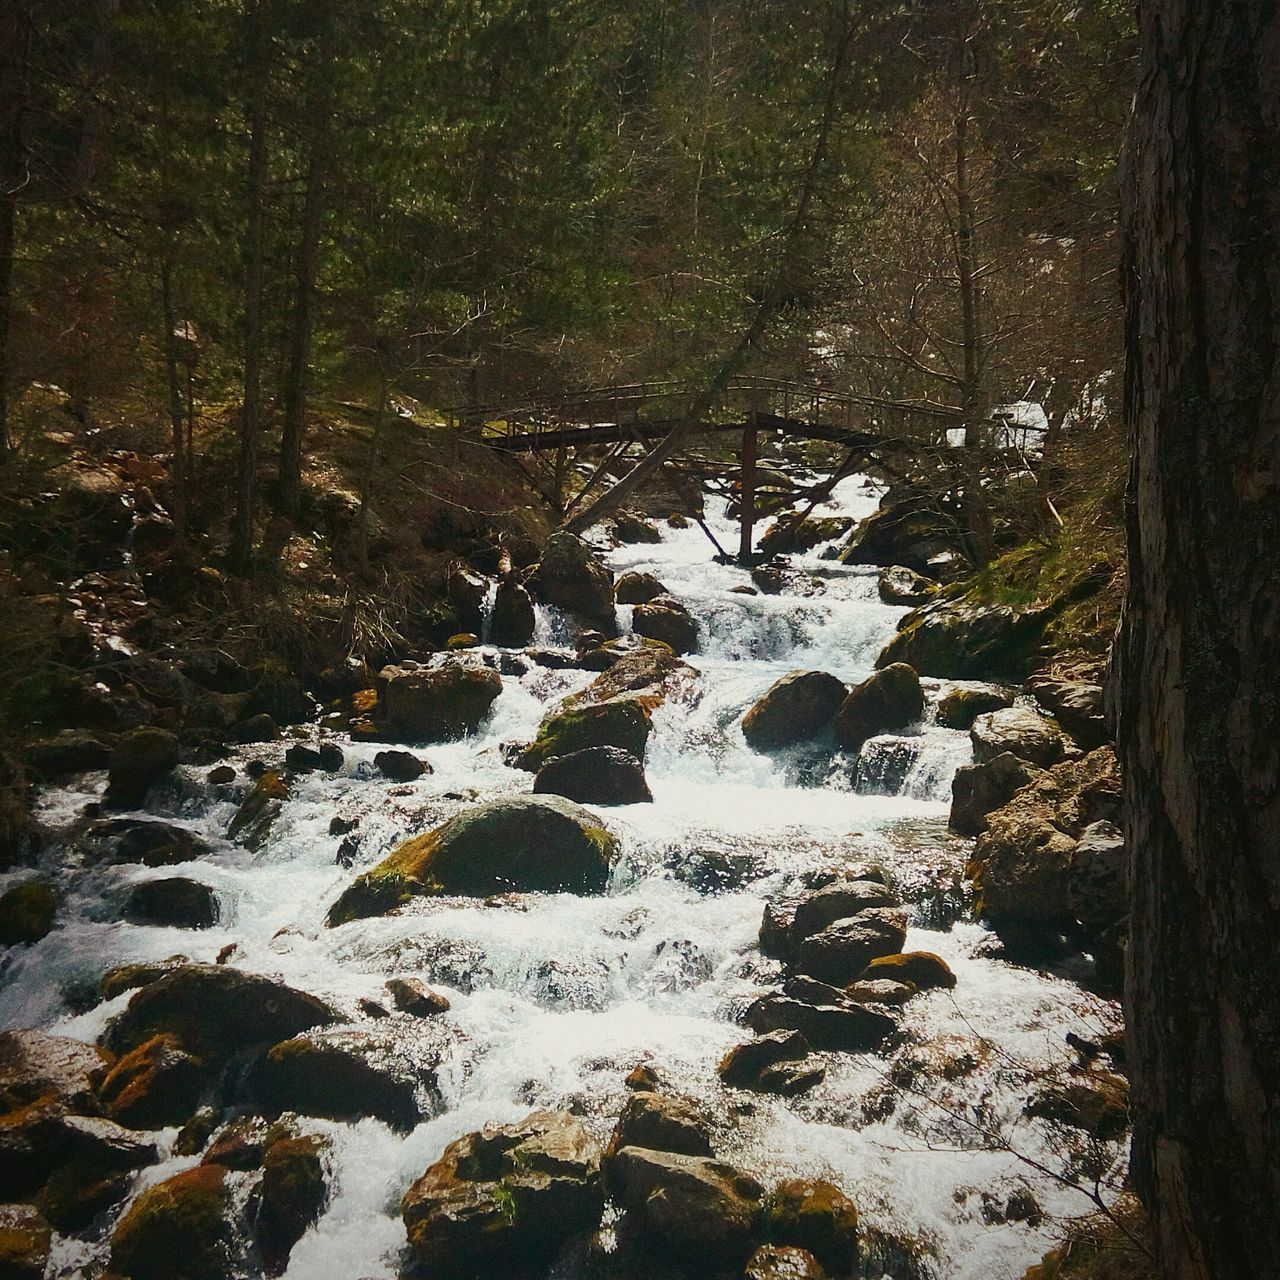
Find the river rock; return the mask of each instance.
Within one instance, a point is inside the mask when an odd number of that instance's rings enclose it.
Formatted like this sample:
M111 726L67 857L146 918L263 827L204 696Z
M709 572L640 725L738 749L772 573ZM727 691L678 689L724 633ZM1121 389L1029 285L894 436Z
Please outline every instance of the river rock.
M432 772L431 766L425 761L411 752L400 750L382 750L375 754L373 764L386 778L402 783L414 781L425 774Z
M758 751L770 751L811 740L829 731L849 691L843 682L828 673L817 671L795 671L775 682L747 712L742 723L743 734L749 746Z
M637 1091L630 1096L615 1127L605 1154L606 1170L609 1162L622 1148L630 1146L697 1156L710 1156L714 1154L708 1132L708 1120L689 1101L659 1092Z
M897 565L884 567L878 576L877 584L879 597L885 603L893 605L920 605L927 601L938 590L937 583L906 566Z
M1070 752L1070 743L1053 721L1028 707L1013 706L978 716L970 731L975 762L986 763L1007 752L1038 767L1046 768L1060 762Z
M633 607L632 626L637 634L667 644L678 656L696 652L699 646L699 635L696 621L684 606L669 596L663 596Z
M955 773L952 784L952 803L949 821L951 829L961 835L976 836L986 830L988 815L1007 804L1019 790L1040 774L1039 770L1009 753L1004 753L985 763L961 766Z
M614 538L621 544L656 544L661 542L661 534L655 525L636 513L624 511L618 514L611 523L610 530Z
M919 989L912 983L898 981L886 978L869 978L856 981L845 988L845 995L858 1004L878 1004L896 1008L905 1005L911 998L919 993Z
M152 785L172 772L178 763L178 740L173 733L159 728L147 727L132 730L121 735L112 751L108 769L108 801L122 807L133 807L141 804Z
M772 1240L807 1251L825 1268L835 1275L843 1276L856 1272L859 1256L859 1217L855 1204L838 1188L826 1180L804 1178L787 1180L780 1184L769 1198L766 1213L767 1233Z
M33 1206L26 1204L0 1204L0 1275L7 1280L43 1280L49 1260L52 1238L52 1229L49 1223Z
M96 822L89 827L79 845L88 860L113 864L139 863L152 868L173 866L195 860L212 852L212 846L189 830L166 822L148 819L117 818Z
M466 655L454 655L431 667L385 667L379 676L381 688L380 708L388 734L395 740L408 743L442 742L458 739L475 732L502 690L502 676L477 658Z
M953 551L955 547L954 534L947 529L938 515L908 501L896 502L886 499L880 508L857 525L840 557L844 563L853 565L904 566L923 574L932 572L935 558Z
M743 1273L743 1280L826 1280L827 1273L809 1251L790 1246L762 1245L752 1254Z
M652 574L630 571L620 575L615 585L615 598L619 604L642 604L668 593L666 586Z
M875 1048L897 1029L896 1021L887 1014L856 1003L834 988L816 1002L812 996L803 999L786 993L785 987L783 992L768 994L757 999L743 1014L744 1023L760 1034L778 1031L800 1031L815 1049L838 1052L861 1053Z
M125 1053L157 1035L172 1033L187 1051L216 1062L242 1049L273 1042L334 1021L337 1015L319 999L270 978L226 966L191 964L174 970L139 989L122 1012L108 1024L102 1040L114 1053Z
M489 638L491 643L498 646L516 648L525 646L533 639L536 629L536 613L530 593L511 576L500 581L496 589L489 624Z
M236 1235L227 1169L214 1165L201 1165L176 1175L144 1191L131 1206L111 1235L111 1269L133 1280L230 1280L240 1272Z
M452 608L452 629L456 632L479 633L483 621L483 608L488 592L488 579L463 564L457 564L446 578L446 597Z
M796 905L788 941L792 948L799 946L805 940L838 921L852 917L867 909L900 906L900 899L881 882L866 880L842 880L803 896Z
M718 1073L725 1085L790 1096L805 1091L820 1082L826 1072L821 1063L810 1057L811 1047L806 1037L798 1030L779 1030L766 1033L729 1050L719 1063Z
M604 1205L599 1146L577 1119L565 1113L534 1112L516 1125L492 1126L454 1141L402 1197L401 1212L419 1268L425 1276L442 1280L473 1274L501 1276L545 1269L567 1241L596 1227Z
M467 810L426 834L412 838L351 885L328 912L330 926L373 915L385 914L411 897L426 894L453 894L484 897L505 892L601 892L607 883L615 851L615 839L592 813L558 796L517 796L501 798Z
M98 1089L98 1096L108 1116L119 1123L134 1128L159 1128L184 1124L197 1109L209 1077L205 1062L184 1050L176 1035L164 1034L153 1037L122 1057L104 1075Z
M27 765L45 782L53 782L71 775L108 768L112 749L104 737L83 730L69 729L29 745L24 754Z
M631 752L612 746L598 746L554 757L541 766L536 776L533 789L535 794L555 794L584 804L623 805L652 802L653 796L645 777L643 764Z
M326 1145L323 1139L312 1135L290 1135L280 1137L267 1145L263 1158L260 1197L254 1224L254 1234L263 1258L263 1270L269 1276L281 1275L286 1269L292 1248L319 1218L328 1200L324 1158Z
M430 1114L423 1101L436 1091L434 1061L428 1067L417 1053L412 1059L383 1038L364 1031L307 1033L272 1046L259 1066L254 1092L260 1103L273 1109L349 1122L371 1116L400 1132L408 1132Z
M1086 750L1091 750L1106 744L1110 739L1104 711L1104 690L1100 683L1083 680L1058 679L1043 673L1037 673L1028 679L1026 686L1038 703Z
M545 718L534 741L515 758L515 766L535 773L548 761L590 748L605 746L623 750L639 760L643 760L651 725L651 711L640 699L622 696L599 703L585 703L564 707Z
M1093 1072L1085 1079L1050 1085L1037 1092L1024 1108L1026 1114L1081 1130L1099 1141L1108 1141L1119 1137L1129 1126L1129 1090L1127 1082L1121 1077L1104 1072Z
M1072 853L1067 906L1077 920L1090 928L1101 929L1116 924L1128 914L1128 855L1122 831L1113 822L1101 820L1088 825L1081 834Z
M956 977L950 967L942 958L931 952L916 951L880 957L871 961L856 981L863 983L884 979L889 979L906 984L910 984L920 990L953 989L956 985Z
M962 598L933 600L903 617L897 634L880 655L875 665L882 668L895 663L907 663L923 675L957 680L1021 680L1033 665L1045 630L1056 611L1046 607L1022 609L1006 605L978 605Z
M285 753L285 764L291 770L299 773L320 770L331 773L341 770L345 759L343 751L335 743L322 743L315 747L298 743L288 747Z
M986 832L979 837L966 872L977 887L979 913L998 927L1057 929L1073 925L1075 918L1072 911L1075 849L1086 828L1098 820L1115 821L1119 816L1120 780L1114 753L1105 746L1078 760L1065 761L1039 775L1015 794L1008 804L988 815Z
M628 699L637 700L650 711L662 703L672 693L696 680L696 672L676 655L669 645L635 634L605 643L602 651L609 655L607 667L583 690L564 700L563 707L570 708Z
M906 936L906 914L894 908L868 908L849 918L840 919L802 940L797 949L797 967L803 973L840 987L856 980L873 959L900 952Z
M123 913L125 918L135 923L182 928L200 929L209 928L217 922L219 911L217 896L209 886L183 877L169 877L162 879L146 881L134 886L126 897Z
M234 814L228 828L226 837L256 852L265 844L274 823L290 794L290 784L274 771L266 770L256 778L253 786Z
M565 610L585 625L597 628L610 636L618 633L614 604L612 575L587 544L573 534L563 531L553 534L547 541L542 558L530 576L529 585L534 595L546 603Z
M1012 706L1014 694L991 686L973 687L956 687L939 700L937 707L937 723L944 727L968 731L979 716Z
M36 879L14 886L0 895L0 945L4 947L33 944L45 937L52 929L58 906L58 897L52 885L43 879Z
M386 985L396 1009L416 1017L425 1018L436 1017L449 1011L451 1007L450 1001L443 995L429 988L418 978L391 978Z
M852 520L846 517L821 517L809 516L797 521L793 516L783 515L776 519L762 535L758 545L758 553L767 558L775 555L801 553L810 550L822 543L834 540L849 531L853 524Z
M836 741L847 750L859 751L869 738L890 730L902 728L919 719L923 713L924 698L916 671L904 662L889 665L850 690L837 712L834 724Z
M696 1267L705 1275L726 1266L742 1265L752 1250L753 1239L761 1217L764 1190L755 1179L713 1158L655 1151L637 1147L623 1147L611 1161L611 1174L617 1189L616 1198L628 1215L627 1225L653 1254Z
M97 1111L95 1083L98 1073L114 1061L114 1056L99 1047L67 1037L52 1035L33 1029L18 1029L0 1033L0 1111L7 1111L25 1106L40 1099L52 1097L61 1106L72 1111Z

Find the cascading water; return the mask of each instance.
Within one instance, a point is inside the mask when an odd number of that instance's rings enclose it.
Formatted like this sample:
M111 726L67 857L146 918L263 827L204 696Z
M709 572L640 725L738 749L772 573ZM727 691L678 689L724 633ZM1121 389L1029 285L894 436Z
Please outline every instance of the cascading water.
M746 595L747 571L717 563L701 530L668 529L661 544L608 550L612 568L654 572L700 621L699 687L657 711L646 764L655 803L600 810L625 850L605 896L530 896L491 903L421 898L398 914L326 929L324 914L346 883L400 841L481 799L529 789L529 775L504 766L500 743L531 738L549 705L590 681L591 672L537 668L508 678L481 734L425 751L435 771L410 784L388 783L371 766L377 747L345 741L341 772L300 776L263 846L254 853L224 838L241 789L207 784L195 769L149 808L210 840L215 854L182 869L218 892L221 919L205 932L122 924L114 904L128 884L163 874L131 865L78 870L71 852L53 840L42 857L66 893L59 927L39 944L5 959L0 1022L94 1039L129 999L128 993L81 1013L76 998L111 965L181 954L207 961L234 942L232 962L323 996L358 1021L358 1000L381 996L387 977L419 975L452 1000L439 1075L439 1113L404 1137L375 1122L304 1121L332 1138L333 1199L319 1223L292 1251L290 1280L395 1276L403 1237L397 1198L451 1139L487 1123L517 1120L535 1106L573 1109L605 1136L625 1101L624 1073L644 1060L711 1114L718 1151L768 1184L795 1174L831 1177L859 1204L865 1227L911 1241L938 1280L1013 1280L1050 1245L1062 1217L1088 1211L1088 1201L1056 1175L1073 1176L1078 1155L1022 1110L1031 1073L1061 1059L1064 1032L1096 1033L1099 1005L1071 983L995 960L986 930L954 918L965 845L944 830L952 773L969 758L968 736L927 723L916 732L871 741L858 762L819 749L766 757L748 750L738 726L744 711L783 673L820 668L848 681L866 678L902 611L879 602L873 571L840 567L816 551L794 558L805 594ZM748 1035L733 1019L779 971L755 946L764 904L825 870L851 863L878 863L918 911L906 947L938 952L958 975L956 990L919 995L905 1007L899 1056L829 1054L826 1081L799 1100L752 1094L749 1108L721 1086L714 1068L725 1051ZM39 800L45 826L67 829L102 790L101 774ZM59 1240L54 1275L76 1276L105 1255L102 1243ZM842 482L824 514L865 515L878 498L860 479ZM360 817L355 869L335 864L334 815ZM992 1220L988 1205L1029 1187L1040 1212L1016 1223ZM139 1176L142 1188L196 1162L173 1155ZM558 620L540 610L540 644L565 634ZM720 507L707 520L726 545L734 532ZM241 752L272 763L282 746ZM923 1063L912 1076L901 1054Z

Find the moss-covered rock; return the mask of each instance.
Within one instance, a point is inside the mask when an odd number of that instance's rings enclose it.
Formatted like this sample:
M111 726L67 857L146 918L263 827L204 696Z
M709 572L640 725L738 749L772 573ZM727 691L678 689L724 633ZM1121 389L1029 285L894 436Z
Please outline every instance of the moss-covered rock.
M144 1191L128 1210L111 1236L111 1268L132 1280L229 1280L237 1274L235 1236L227 1169L214 1165L202 1165L178 1174Z
M771 751L811 740L829 731L849 691L846 685L836 677L821 671L795 671L777 680L747 712L742 723L743 734L749 746L758 751Z
M529 585L535 596L546 603L565 610L586 625L597 628L609 635L617 635L612 575L587 544L573 534L563 531L552 535L547 541L542 558L530 576Z
M696 652L699 646L699 634L697 622L684 606L669 597L658 597L650 601L633 607L632 626L637 634L668 645L678 656Z
M893 663L851 689L837 711L834 723L836 741L847 750L859 751L869 738L890 730L902 728L919 719L923 713L924 699L918 675L912 667L904 663Z
M527 590L513 578L508 577L499 582L495 594L493 606L489 621L489 639L492 644L507 647L520 647L529 643L535 634L536 626L536 614L532 599Z
M131 1128L157 1128L185 1123L197 1108L209 1075L204 1061L184 1051L176 1036L166 1034L153 1037L122 1057L105 1074L97 1091L107 1116Z
M125 918L136 923L181 928L204 929L216 924L219 914L218 897L209 886L185 877L167 877L143 882L132 887L126 895L123 914Z
M260 1199L254 1229L266 1275L280 1275L285 1271L293 1246L320 1217L328 1198L324 1159L326 1147L323 1140L314 1136L287 1136L270 1143L265 1151Z
M917 606L929 600L938 590L937 583L906 566L897 565L883 568L878 576L877 584L879 597L885 603L893 605L908 605Z
M558 796L518 796L499 799L461 813L434 830L408 840L374 868L357 879L329 910L330 926L389 911L416 895L437 894L484 896L507 892L600 892L606 885L615 852L615 839L592 813Z
M228 828L227 837L255 851L264 844L274 823L290 793L289 783L275 771L267 771L257 778L254 785L233 816Z
M582 691L564 700L563 707L571 708L634 698L651 711L661 704L672 691L696 678L696 672L676 655L669 645L634 634L607 643L597 652L607 656L607 662L601 673Z
M817 1179L791 1179L780 1184L768 1199L766 1210L766 1231L771 1241L807 1250L827 1269L837 1275L846 1275L856 1270L859 1256L859 1217L855 1204L831 1182Z
M49 1258L52 1240L51 1224L33 1206L25 1204L0 1204L0 1276L7 1280L43 1280Z
M645 777L643 764L632 753L613 746L598 746L551 758L538 770L533 789L535 794L555 794L583 804L624 805L652 802L653 797Z
M941 698L937 705L937 720L940 726L967 731L979 716L1011 706L1013 702L1013 693L991 686L972 687L956 687Z
M394 740L409 743L423 743L456 740L476 731L503 688L500 674L475 656L457 654L431 667L386 667L380 674L380 711L387 735Z
M140 804L153 784L170 773L178 764L178 741L174 734L164 729L148 727L135 729L120 736L111 754L108 775L108 799L113 803L128 807Z
M901 983L910 983L920 990L943 989L953 989L956 984L955 974L944 960L932 952L916 951L880 957L873 960L858 978L859 983L888 978Z
M593 747L608 746L621 749L643 761L651 726L651 710L638 698L620 697L609 701L564 707L545 718L533 743L522 751L515 760L517 767L535 772L550 760Z
M52 886L44 880L33 880L13 887L0 896L0 946L12 946L36 943L47 935L52 928L58 905L58 897Z
M1021 680L1036 666L1044 633L1056 614L1052 607L1018 608L1010 605L978 604L961 597L936 599L903 617L897 634L880 655L876 665L882 668L897 662L908 663L922 674L956 680Z
M105 972L99 983L98 993L101 1000L110 1000L126 991L136 989L190 963L188 956L179 954L160 961L129 964L116 966Z
M631 571L621 574L615 585L615 597L618 603L633 605L645 603L657 597L668 594L666 586L652 574Z
M139 863L152 868L178 865L194 860L211 852L211 846L188 829L157 820L146 819L116 818L93 823L77 845L86 860L116 864Z
M821 517L809 516L797 521L793 516L784 514L778 517L764 532L758 544L758 553L766 558L776 555L809 551L820 544L840 537L852 527L853 521L846 517Z

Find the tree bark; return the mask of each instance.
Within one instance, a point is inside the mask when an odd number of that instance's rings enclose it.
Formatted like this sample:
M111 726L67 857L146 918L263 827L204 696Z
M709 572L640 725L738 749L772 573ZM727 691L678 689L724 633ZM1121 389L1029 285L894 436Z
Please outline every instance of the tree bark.
M1132 915L1125 990L1134 1105L1133 1178L1153 1217L1165 1280L1236 1280L1275 1273L1280 1251L1280 590L1280 367L1280 13L1274 0L1142 0L1141 74L1128 150L1125 181L1126 409L1131 439L1128 597L1118 652L1119 746L1125 777L1126 836L1131 858Z
M12 359L11 354L12 284L17 238L17 207L20 190L26 180L24 126L27 91L26 79L31 47L31 25L29 7L22 4L0 26L0 461L4 461L14 451L8 411Z

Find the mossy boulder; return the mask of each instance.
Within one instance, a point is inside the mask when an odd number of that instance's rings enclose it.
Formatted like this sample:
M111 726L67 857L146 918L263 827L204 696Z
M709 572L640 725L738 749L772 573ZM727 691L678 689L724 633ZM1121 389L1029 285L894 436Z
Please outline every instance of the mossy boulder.
M139 988L191 963L187 955L177 954L162 960L115 966L105 972L99 982L98 995L103 1001L112 999L126 991Z
M931 952L915 951L874 958L858 978L859 983L885 979L911 984L920 990L943 989L953 989L956 984L956 976L945 960Z
M646 603L654 598L668 594L666 586L652 574L632 571L621 574L615 585L615 598L619 604L635 605Z
M535 794L555 794L583 804L622 805L652 802L653 797L645 777L643 763L628 751L610 746L598 746L551 758L538 770L533 789Z
M777 680L747 712L742 723L743 734L749 746L758 751L771 751L811 740L831 730L837 712L850 692L839 678L821 671L795 671Z
M605 889L616 849L614 837L591 812L558 796L517 796L499 799L466 811L431 831L407 841L374 868L357 879L329 910L330 926L388 912L413 897L432 893L483 896L508 892L551 892L596 893Z
M849 565L903 566L923 574L933 574L936 559L954 552L956 548L955 534L942 516L926 509L917 501L893 501L887 498L879 509L861 521L854 530L840 559Z
M174 970L138 990L122 1013L109 1023L102 1041L115 1053L126 1053L158 1035L173 1034L187 1051L216 1062L242 1049L275 1042L336 1020L336 1015L324 1002L274 979L225 966L191 964Z
M924 698L916 670L904 663L894 663L851 689L836 713L834 729L837 742L848 751L859 751L869 738L896 729L900 729L920 719L924 706Z
M568 708L629 699L639 700L649 711L661 704L674 689L695 678L696 673L674 653L670 646L660 641L634 634L607 643L594 652L607 656L607 662L599 675L583 690L565 699L563 706Z
M645 603L634 606L632 617L633 630L639 635L666 644L678 655L696 652L699 646L699 634L697 622L684 606L668 596L658 597Z
M807 1250L828 1270L837 1275L846 1275L856 1271L859 1255L859 1217L856 1205L837 1187L824 1179L789 1179L780 1184L769 1198L766 1209L766 1233L771 1241Z
M588 627L596 627L607 635L618 635L618 624L613 605L613 576L587 544L573 533L552 533L529 580L529 587L538 599L570 614Z
M211 846L188 829L158 820L123 818L115 818L92 823L77 847L87 860L117 864L139 863L152 868L172 866L192 861L211 852Z
M852 520L846 517L821 517L809 516L799 520L790 515L781 515L763 532L758 545L758 553L766 558L774 555L805 552L821 544L838 538L849 531L853 524Z
M489 639L492 644L507 647L520 647L528 644L533 638L536 628L536 613L532 599L527 590L513 578L508 577L499 582L495 594L493 606L489 621Z
M758 1247L749 1260L743 1273L743 1280L826 1280L827 1273L812 1254L806 1250L790 1246L769 1245Z
M52 886L44 880L32 880L11 888L0 896L0 946L15 946L37 943L50 932L57 912L58 898Z
M624 511L618 514L611 523L610 531L617 542L624 544L658 544L661 540L661 534L655 525L643 517L633 512Z
M97 1091L107 1116L130 1128L158 1128L185 1123L196 1110L210 1076L204 1061L184 1051L176 1035L164 1034L153 1037L119 1059L104 1075Z
M281 1136L268 1144L264 1156L260 1198L253 1231L263 1258L263 1269L268 1276L281 1275L286 1269L292 1248L319 1218L329 1200L325 1164L326 1144L319 1136Z
M135 923L182 928L201 929L212 927L217 921L219 914L218 897L209 886L185 877L167 877L138 883L127 893L123 913L125 918Z
M970 729L979 716L1011 706L1013 702L1013 693L991 686L955 688L941 698L937 705L937 723L943 727L964 730Z
M1053 620L1056 611L1050 607L1018 608L1008 605L974 603L962 597L936 599L906 615L899 624L898 632L881 654L876 665L882 668L898 662L911 664L920 674L956 680L1021 680L1035 667L1046 628Z
M267 771L257 778L252 788L233 816L228 828L227 838L255 851L260 849L268 837L272 827L290 793L289 783L275 771Z
M80 730L69 729L33 743L25 751L25 760L36 775L46 782L52 782L71 775L108 768L112 749L104 737Z
M924 603L938 591L937 583L908 567L899 565L884 567L878 576L877 583L878 593L882 602L892 605L908 605L917 606Z
M476 731L502 690L502 679L498 672L476 657L454 654L447 660L430 667L387 667L380 674L380 710L388 736L394 740L409 743L443 742L462 738Z
M108 801L128 808L140 805L153 784L172 772L178 762L178 740L172 732L161 728L145 727L132 730L121 735L112 751L108 769Z
M0 1204L0 1276L7 1280L43 1280L49 1258L52 1240L52 1227L36 1208L27 1204Z
M1086 1078L1048 1086L1040 1090L1025 1106L1025 1114L1045 1119L1057 1124L1081 1130L1097 1140L1106 1141L1118 1138L1130 1126L1128 1083L1121 1077L1098 1071Z
M201 1165L176 1175L144 1191L125 1214L112 1235L110 1256L112 1269L131 1280L228 1280L237 1274L236 1234L227 1170L217 1165Z
M534 773L550 760L569 755L589 748L606 746L624 750L639 760L643 760L651 727L651 711L639 698L620 697L609 701L566 706L544 718L535 741L518 754L514 763L520 768Z

